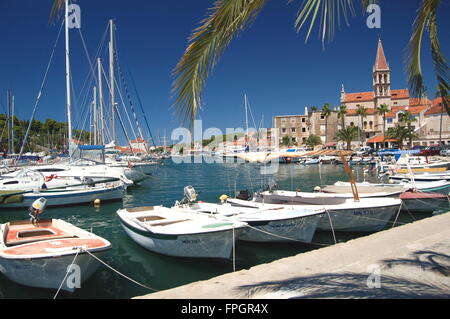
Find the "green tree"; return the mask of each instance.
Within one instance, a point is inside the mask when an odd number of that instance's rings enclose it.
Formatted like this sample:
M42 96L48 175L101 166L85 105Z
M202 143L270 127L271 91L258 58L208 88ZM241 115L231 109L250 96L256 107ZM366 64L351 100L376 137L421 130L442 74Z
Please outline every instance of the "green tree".
M312 134L306 139L305 144L308 146L313 148L318 145L321 145L322 143L322 141L320 137L316 135Z
M409 110L407 110L405 111L399 115L399 121L404 124L406 124L407 127L410 132L413 132L412 123L417 121L417 120L412 114ZM412 147L412 140L414 137L415 136L411 134L409 137L409 143L408 141L409 147Z
M368 116L367 108L363 107L365 106L358 105L357 108L356 114L359 116L360 122L360 130L358 130L360 145L360 147L363 143L361 137L362 136L364 136L364 141L365 139L365 133L363 125L363 119ZM362 135L361 133L362 131Z
M359 134L358 135L360 129L356 126L349 126L347 127L342 129L337 132L336 135L335 140L337 141L341 141L346 143L346 148L347 150L351 150L351 142L357 139Z
M325 143L329 142L328 141L328 119L332 112L328 103L326 103L323 107L321 113L322 116L325 117Z
M347 114L347 106L345 105L340 105L339 108L339 112L338 110L337 115L338 119L341 119L342 123L342 129L345 129L345 118Z
M385 137L386 133L386 114L390 112L390 109L388 105L384 103L377 107L377 114L383 117L383 137Z
M397 141L399 149L403 149L403 141L406 139L411 139L417 137L417 136L410 128L406 126L397 125L393 128L389 128L386 133L386 137L390 139L394 139Z
M290 137L288 136L284 136L283 135L281 144L284 146L290 146L292 145L292 141Z

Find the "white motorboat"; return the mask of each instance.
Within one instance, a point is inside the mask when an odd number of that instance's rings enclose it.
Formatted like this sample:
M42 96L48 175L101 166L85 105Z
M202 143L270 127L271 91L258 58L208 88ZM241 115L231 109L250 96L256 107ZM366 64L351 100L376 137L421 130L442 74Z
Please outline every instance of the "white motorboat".
M314 235L318 223L324 214L324 210L316 209L304 209L301 207L272 208L238 207L232 205L226 202L227 196L223 195L221 204L200 202L196 202L197 194L192 186L188 186L184 188L185 198L182 202L175 205L173 209L181 212L196 213L218 216L222 218L248 223L249 228L238 236L238 240L256 242L287 242L298 241L306 243L310 243Z
M132 180L128 179L125 175L124 169L119 167L115 168L103 164L93 165L93 163L79 162L71 164L58 164L50 165L28 166L27 170L41 173L45 179L54 179L55 181L73 178L81 178L81 177L93 179L95 181L103 180L111 178L116 178L121 180L125 185L130 186L134 184ZM20 171L4 174L3 174L1 179L12 178L17 178Z
M421 192L434 193L439 193L444 195L448 195L450 191L450 181L442 180L436 180L438 181L420 182L403 182L392 184L374 183L364 182L360 183L356 183L359 193L364 197L365 193L370 192L375 188L389 192L389 189L393 189L401 187L404 191L414 189ZM333 185L340 188L341 188L343 193L345 191L351 192L350 183L338 181ZM328 188L331 190L334 188Z
M76 186L71 186L63 188L53 189L38 189L26 191L4 191L0 192L0 209L7 208L19 208L28 207L38 198L43 197L48 200L48 206L61 206L83 204L88 203L92 203L97 199L103 202L107 201L122 200L126 190L126 186L120 181L111 182L87 184Z
M221 219L217 216L184 212L161 206L153 206L151 207L142 207L118 209L117 214L126 233L137 243L148 250L165 255L180 257L201 258L210 258L227 259L231 256L235 240L247 225L242 222Z
M227 199L233 205L246 207L269 208L275 208L300 207L304 209L318 209L325 210L326 214L319 222L317 226L317 230L330 230L352 232L372 232L384 229L388 223L399 210L401 205L401 199L387 197L381 198L360 198L359 202L351 198L322 198L315 205L310 202L306 204L297 201L293 201L289 193L282 191L276 191L275 195L266 192L259 194L251 200Z
M39 288L60 289L71 292L78 288L76 284L80 284L92 276L101 264L86 252L100 258L111 246L110 242L105 239L77 227L60 219L49 219L34 221L13 221L0 225L0 272L9 279L19 284ZM72 276L63 281L73 262L79 269L71 272ZM75 273L79 274L79 278L72 278ZM44 199L39 200L45 203Z
M80 177L68 176L64 177L50 174L50 175L46 177L41 172L33 170L27 168L23 168L11 174L0 176L0 191L17 190L23 190L45 188L52 188L63 187L80 184L84 178Z
M412 180L421 182L436 181L445 180L450 181L450 171L445 171L447 172L429 173L430 172L411 174L397 174L390 176L389 175L389 179L395 181L393 182L403 181L407 181L405 182L412 181Z

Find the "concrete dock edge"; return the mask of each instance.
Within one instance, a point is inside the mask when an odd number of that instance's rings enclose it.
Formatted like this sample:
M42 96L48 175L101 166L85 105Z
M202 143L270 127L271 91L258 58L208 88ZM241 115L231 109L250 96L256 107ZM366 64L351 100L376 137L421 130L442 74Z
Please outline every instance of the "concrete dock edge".
M280 298L450 298L450 212L448 212L346 242L281 259L270 263L258 265L249 269L226 274L203 281L199 281L171 289L138 297L135 298L169 299L215 299Z

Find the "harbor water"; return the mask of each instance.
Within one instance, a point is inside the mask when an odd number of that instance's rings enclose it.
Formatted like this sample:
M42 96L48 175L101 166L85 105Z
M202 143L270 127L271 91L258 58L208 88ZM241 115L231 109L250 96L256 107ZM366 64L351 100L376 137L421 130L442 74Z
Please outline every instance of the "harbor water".
M152 176L133 188L129 188L123 202L105 203L96 208L90 205L61 208L48 208L42 218L60 218L105 238L111 242L112 248L102 259L115 269L143 284L158 290L168 289L192 282L207 279L233 271L233 261L202 260L171 257L160 255L143 249L125 234L115 213L120 207L129 207L159 205L170 206L183 197L183 188L191 184L199 194L199 200L217 203L222 194L233 196L240 190L258 191L265 187L269 181L261 172L262 165L233 163L199 164L188 163L176 164L167 159L163 165L155 165ZM235 264L236 270L247 269L253 266L330 245L334 243L332 232L316 232L313 240L314 244L286 243L269 244L236 242ZM347 177L342 166L332 164L303 166L295 164L279 165L275 178L279 189L311 191L318 185L329 185L340 180L346 181ZM74 293L59 292L58 298L128 298L153 292L122 277L101 264L98 271ZM53 298L55 291L21 286L0 275L0 298ZM28 219L27 210L3 210L0 214L0 222L4 223L11 220ZM402 211L397 222L398 225L431 216L431 214L413 214ZM377 181L376 175L372 173L363 174L365 167L355 167L355 176L358 180ZM366 235L368 233L337 233L337 240L341 242Z

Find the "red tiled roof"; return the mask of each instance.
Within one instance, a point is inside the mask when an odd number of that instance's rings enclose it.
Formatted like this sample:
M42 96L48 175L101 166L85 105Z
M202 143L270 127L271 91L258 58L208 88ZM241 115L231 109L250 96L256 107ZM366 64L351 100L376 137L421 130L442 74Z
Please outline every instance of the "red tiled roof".
M349 116L357 116L357 109L348 109L346 115ZM372 108L367 108L366 111L367 111L367 115L374 115L376 112L376 110Z
M412 115L417 115L427 109L427 106L423 105L419 105L421 106L411 106L407 109L411 112ZM395 117L398 112L400 111L404 111L406 110L406 106L396 106L391 108L391 112L387 113L386 116L387 118L391 117Z
M431 102L428 98L424 97L426 98L410 98L409 101L409 105L412 106L419 106L424 105L431 106Z
M352 93L346 93L344 102L348 103L349 102L356 102L373 101L374 97L374 92L372 91L368 92L364 92Z
M407 89L401 89L397 90L391 90L391 98L392 100L401 99L409 99L409 90Z
M376 70L385 70L389 69L384 52L382 44L381 39L379 39L376 58L375 67Z
M129 147L125 147L117 146L114 148L122 152L127 153L131 153L129 152L136 153L146 153L146 151L138 148L133 148L131 152Z
M446 110L445 110L443 105L435 105L430 108L425 112L425 116L430 115L445 113L446 113Z
M380 143L384 141L385 142L394 142L398 140L393 139L386 139L385 141L384 136L385 135L378 135L380 136L375 136L368 140L367 143Z
M131 143L146 143L146 141L139 137L138 138L131 141Z

